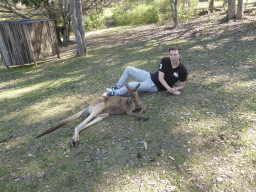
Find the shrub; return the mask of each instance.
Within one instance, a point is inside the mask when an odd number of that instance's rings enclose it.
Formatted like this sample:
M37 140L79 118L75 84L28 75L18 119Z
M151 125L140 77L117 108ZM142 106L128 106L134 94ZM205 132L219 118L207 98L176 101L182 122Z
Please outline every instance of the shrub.
M184 4L180 4L180 6L178 6L178 17L180 22L182 22L187 20L191 21L190 20L197 15L197 11L196 6L197 8L198 1L194 0L191 0L190 2L190 6L188 7L184 7Z
M104 24L105 20L105 19L103 15L104 14L97 14L95 15L85 16L84 19L84 25L86 30L91 30L95 28L96 28L96 29L100 27Z
M127 9L127 6L121 5L116 6L113 12L113 18L115 19L116 23L116 25L127 25L132 24L151 23L157 23L159 19L159 10L156 6L143 4L141 4L135 7L136 8Z

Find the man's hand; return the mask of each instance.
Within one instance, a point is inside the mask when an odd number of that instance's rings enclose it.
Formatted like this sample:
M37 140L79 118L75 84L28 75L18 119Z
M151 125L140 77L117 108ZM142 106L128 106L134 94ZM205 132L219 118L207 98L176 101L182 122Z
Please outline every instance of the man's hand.
M175 95L180 95L182 93L174 88L170 88L170 89L166 91L169 92Z

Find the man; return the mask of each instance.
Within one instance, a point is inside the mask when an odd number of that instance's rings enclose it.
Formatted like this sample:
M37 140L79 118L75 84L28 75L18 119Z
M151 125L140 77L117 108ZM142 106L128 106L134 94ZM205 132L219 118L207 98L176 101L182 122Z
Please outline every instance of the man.
M166 90L171 93L175 95L179 95L182 93L179 91L185 88L185 83L187 79L187 71L184 65L180 62L181 54L181 48L177 45L169 48L169 56L162 59L160 64L158 68L158 72L152 73L132 67L127 66L121 77L117 84L108 90L107 96L115 96L122 95L128 92L128 89L124 85L129 78L131 76L139 80L141 82L128 82L129 86L133 88L139 83L140 83L139 91L154 92ZM174 84L179 81L178 87L173 87Z

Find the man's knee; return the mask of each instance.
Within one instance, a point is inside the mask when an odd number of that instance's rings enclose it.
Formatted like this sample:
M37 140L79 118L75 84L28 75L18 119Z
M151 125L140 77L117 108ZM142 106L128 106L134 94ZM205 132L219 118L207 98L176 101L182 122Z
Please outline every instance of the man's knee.
M127 66L125 70L128 71L129 71L134 67L128 66Z
M133 88L133 82L128 82L129 88L130 86L133 90L134 86Z
M128 84L133 90L138 84L139 83L141 84L139 85L143 84L141 82L128 82ZM138 90L140 90L141 87L144 87L142 86L140 86Z

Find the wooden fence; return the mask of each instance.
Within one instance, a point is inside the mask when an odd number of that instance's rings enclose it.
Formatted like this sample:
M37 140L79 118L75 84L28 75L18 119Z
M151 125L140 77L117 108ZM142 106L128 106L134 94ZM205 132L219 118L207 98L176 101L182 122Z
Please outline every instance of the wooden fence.
M37 61L43 60L49 56L57 54L59 59L59 49L58 45L55 25L55 21L53 20L39 19L41 20L24 20L8 21L0 22L0 51L2 56L3 64L7 67L17 65L21 65L26 64L33 63L37 66Z

